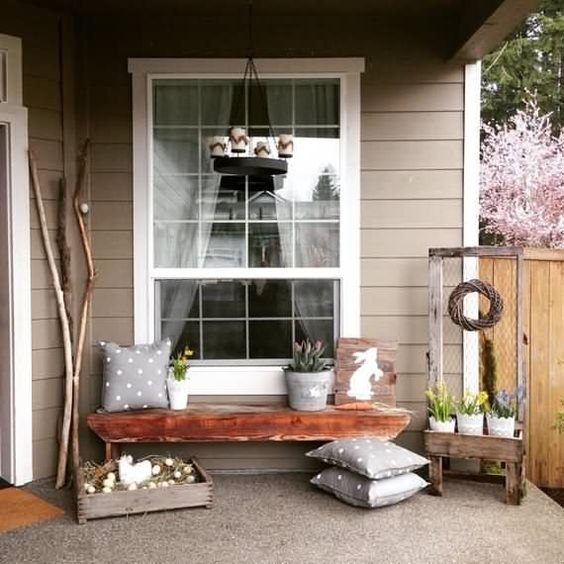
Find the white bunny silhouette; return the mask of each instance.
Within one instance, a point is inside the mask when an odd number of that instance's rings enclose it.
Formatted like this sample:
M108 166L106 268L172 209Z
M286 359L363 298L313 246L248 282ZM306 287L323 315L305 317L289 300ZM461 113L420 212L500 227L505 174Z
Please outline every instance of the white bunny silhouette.
M377 358L378 350L375 346L364 351L358 351L354 353L355 360L355 364L361 364L352 375L350 379L347 395L358 400L370 400L372 397L372 386L370 380L373 375L376 382L383 376L383 371L378 367Z

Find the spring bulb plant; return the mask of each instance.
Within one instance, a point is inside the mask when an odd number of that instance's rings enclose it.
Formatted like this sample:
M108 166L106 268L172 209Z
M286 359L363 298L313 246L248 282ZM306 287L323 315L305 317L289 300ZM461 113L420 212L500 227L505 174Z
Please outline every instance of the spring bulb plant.
M468 390L465 390L463 398L457 403L457 413L464 415L478 415L484 411L487 403L488 397L487 392L483 391L476 393L474 393Z
M503 389L496 393L488 411L492 416L500 418L514 418L517 413L519 405L524 399L524 387L518 387L515 391L511 392L507 390Z
M321 372L328 369L328 364L322 359L326 348L324 344L320 341L313 343L309 340L303 341L294 343L293 354L293 361L289 364L288 369L293 372Z
M187 346L180 352L172 358L170 364L172 376L175 381L181 382L186 380L189 364L189 360L194 354L194 350L192 350Z
M429 408L428 406L429 415L439 422L446 422L451 419L451 415L455 410L456 406L456 402L454 398L450 393L445 383L443 382L438 382L434 388L426 389L425 394L429 402Z

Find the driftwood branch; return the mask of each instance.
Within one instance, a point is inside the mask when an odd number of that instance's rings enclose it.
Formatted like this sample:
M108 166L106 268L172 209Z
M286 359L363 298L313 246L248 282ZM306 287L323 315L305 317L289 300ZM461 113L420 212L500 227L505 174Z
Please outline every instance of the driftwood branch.
M67 315L69 322L69 330L71 337L71 345L73 336L72 301L71 268L71 257L66 235L67 215L66 202L67 204L67 191L66 180L63 176L60 181L59 188L57 222L57 232L56 241L59 252L61 267L60 265L61 283Z
M86 178L89 149L88 139L84 144L80 157L79 172L73 200L74 213L78 226L87 268L87 277L83 294L76 345L75 360L73 374L73 399L72 422L72 457L73 467L76 473L80 465L79 440L79 387L88 315L90 307L93 287L96 276L90 241L88 235L85 219L80 209L80 199L83 192Z
M44 247L54 287L62 333L65 364L65 400L59 446L58 464L56 482L56 488L60 488L65 485L71 419L73 370L72 348L69 324L64 300L64 296L59 275L53 254L53 250L49 235L46 217L38 174L36 160L32 151L29 151L29 160L31 177Z

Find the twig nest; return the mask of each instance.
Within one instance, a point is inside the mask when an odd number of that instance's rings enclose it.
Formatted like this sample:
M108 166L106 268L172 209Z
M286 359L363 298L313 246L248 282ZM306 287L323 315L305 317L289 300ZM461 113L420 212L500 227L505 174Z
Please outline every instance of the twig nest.
M90 485L88 485L87 489L86 487L86 492L89 494L94 494L96 492L96 488L94 486Z
M137 484L134 482L130 484L127 489L130 491L138 489Z
M112 488L106 486L102 488L102 492L105 493L110 493L112 492Z
M173 475L176 480L177 478L177 480L181 478L182 477L182 473L181 472L177 470L178 471L175 471Z
M169 467L173 466L174 462L173 459L169 458L166 458L165 461L165 465Z
M157 464L152 467L152 475L155 476L159 475L161 471L161 469L160 465Z
M157 487L156 483L154 482L149 482L148 487L150 488L148 489L153 489Z

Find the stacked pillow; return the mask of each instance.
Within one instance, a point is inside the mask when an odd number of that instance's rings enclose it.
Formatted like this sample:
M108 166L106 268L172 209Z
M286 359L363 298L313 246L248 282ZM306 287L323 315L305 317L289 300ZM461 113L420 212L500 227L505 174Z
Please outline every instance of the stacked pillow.
M412 471L429 463L428 460L391 442L366 437L333 441L307 453L311 457L332 465L314 477L311 483L326 491L330 492L343 501L353 505L371 508L395 504L410 497L429 484Z

